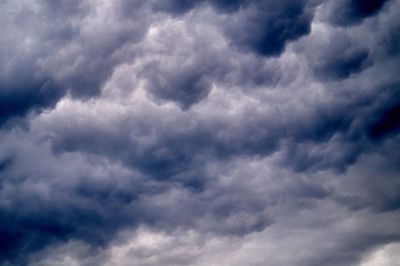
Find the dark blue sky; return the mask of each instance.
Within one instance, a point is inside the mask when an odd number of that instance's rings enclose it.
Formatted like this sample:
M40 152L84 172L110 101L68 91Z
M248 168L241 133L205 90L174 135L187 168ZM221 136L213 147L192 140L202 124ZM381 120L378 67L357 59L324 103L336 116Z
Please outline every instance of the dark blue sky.
M183 265L214 266L388 266L399 265L400 235L400 0L279 0L149 0L95 0L51 1L5 0L0 3L0 204L0 266L100 265L171 266Z

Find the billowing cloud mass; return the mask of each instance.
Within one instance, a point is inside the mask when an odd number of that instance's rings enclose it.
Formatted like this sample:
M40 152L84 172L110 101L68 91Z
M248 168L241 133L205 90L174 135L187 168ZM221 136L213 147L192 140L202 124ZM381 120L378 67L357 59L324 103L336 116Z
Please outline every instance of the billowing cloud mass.
M0 187L0 266L100 265L175 266L180 265L209 266L277 265L298 266L399 266L400 243L400 1L316 0L149 0L107 0L53 1L4 0L0 4Z

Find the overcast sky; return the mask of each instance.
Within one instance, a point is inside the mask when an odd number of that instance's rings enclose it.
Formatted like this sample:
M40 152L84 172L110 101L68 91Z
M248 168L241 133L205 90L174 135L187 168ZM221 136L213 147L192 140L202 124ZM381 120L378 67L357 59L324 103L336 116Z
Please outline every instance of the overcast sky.
M0 0L0 266L7 266L296 266L400 266L400 0L174 0Z

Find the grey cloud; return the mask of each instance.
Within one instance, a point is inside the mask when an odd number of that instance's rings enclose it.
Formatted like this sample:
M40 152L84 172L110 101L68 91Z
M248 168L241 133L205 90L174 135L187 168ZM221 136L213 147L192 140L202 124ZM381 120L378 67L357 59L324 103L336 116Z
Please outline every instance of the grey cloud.
M228 20L224 30L226 35L229 37L233 45L246 51L250 51L265 56L277 56L283 52L287 43L310 33L310 26L313 16L313 12L311 7L307 7L307 1L266 2L262 2L250 4L248 8L241 10L238 14L237 19L230 21Z
M158 99L164 99L176 102L183 108L186 109L205 98L211 89L211 81L214 76L218 76L218 65L215 65L213 61L202 56L201 58L195 58L192 62L190 61L176 62L176 66L171 66L172 61L163 66L158 62L154 62L150 64L143 69L143 73L147 76L149 93L150 92Z
M202 4L209 4L214 7L218 11L224 13L228 12L237 11L241 7L247 6L251 1L243 0L234 0L230 1L222 0L169 0L165 1L154 1L153 4L154 9L158 11L165 11L171 13L175 15L181 15L186 12Z
M323 79L345 79L364 70L370 64L368 61L369 53L369 48L364 46L365 44L358 43L358 41L350 38L346 33L338 32L336 33L331 33L331 36L326 36L323 41L315 40L315 43L312 43L313 49L308 50L310 59L309 60L312 68L317 76Z
M377 14L384 7L386 3L391 2L387 0L374 0L370 1L354 0L341 0L339 1L332 1L332 6L330 16L330 21L335 25L344 26L348 26L352 25L359 24L366 18L370 17Z
M40 80L28 79L28 81L18 81L0 82L1 89L0 94L0 126L7 122L10 118L17 117L24 117L33 107L39 112L45 109L54 107L55 104L62 94L55 83L50 80Z
M69 240L78 240L96 247L105 247L116 233L125 228L133 229L137 225L144 224L167 230L173 230L178 227L188 228L195 227L208 232L231 234L244 234L265 228L272 222L268 215L259 215L265 207L254 198L240 201L236 199L237 194L225 193L219 194L212 186L204 192L185 190L173 184L155 182L128 170L111 164L106 160L97 157L84 159L78 154L55 156L41 146L24 146L12 137L6 137L10 144L7 148L8 152L3 156L9 156L10 151L15 154L11 161L6 160L1 174L1 197L3 202L1 210L1 236L4 240L1 245L1 259L17 265L26 263L27 254L38 251L51 243L60 244ZM35 164L34 158L39 151L46 162ZM18 163L24 158L24 163ZM113 179L108 178L113 174ZM215 202L210 205L210 200Z
M274 87L282 78L282 72L281 63L276 59L264 60L251 54L245 54L231 50L221 34L217 30L205 28L207 24L200 27L196 24L202 23L197 15L193 15L188 23L181 23L161 25L155 38L156 46L148 49L145 41L143 49L151 55L149 59L144 56L145 63L136 70L138 79L144 79L147 91L154 101L162 103L168 101L172 101L178 104L182 109L187 109L207 98L213 86L223 86L233 90L238 88L243 90L270 87ZM175 39L181 39L180 44L176 43ZM148 41L154 46L154 41ZM206 13L205 16L214 16Z
M388 85L389 89L387 95L383 100L387 103L383 106L377 107L377 110L375 111L376 115L374 119L371 119L368 129L368 134L371 138L376 139L381 139L391 135L394 136L398 133L399 128L400 116L400 104L397 100L399 97L397 92L400 85L396 83Z
M30 4L23 1L7 1L2 4L2 23L5 29L1 43L1 59L2 75L0 80L1 92L1 119L2 123L15 116L24 116L31 111L40 111L53 108L60 98L68 93L79 98L86 98L95 96L99 94L101 86L112 73L115 66L122 61L133 59L121 51L125 44L132 44L139 41L145 34L147 26L147 21L138 15L137 11L127 17L120 16L121 8L111 6L109 13L103 2L103 7L94 3L83 2L67 5L62 1L47 1L40 3ZM112 19L109 18L111 12Z
M353 1L326 2L316 1L120 1L111 3L104 1L83 1L70 6L59 0L28 5L25 1L7 1L3 3L1 22L6 26L1 42L0 111L0 228L0 265L45 265L54 258L67 265L71 259L82 265L121 265L127 258L148 265L211 265L220 263L222 256L224 265L264 265L267 260L272 265L358 265L374 249L399 241L399 166L399 89L398 17L399 3L395 1L376 1L369 6ZM140 235L142 228L166 237L164 245L149 237L156 248L136 248L116 260L114 251L127 232ZM186 231L199 237L171 248ZM25 120L25 124L12 123L16 117ZM170 250L175 256L165 256Z
M160 3L156 2L156 9L174 13L175 14L181 14L195 7L200 3L208 3L215 8L217 12L228 13L233 12L234 18L228 16L222 23L222 29L233 45L240 50L253 52L259 55L266 56L276 56L281 54L284 50L287 43L310 33L310 25L313 18L313 9L317 3L316 1L283 1L279 2L267 1L217 1L168 1Z

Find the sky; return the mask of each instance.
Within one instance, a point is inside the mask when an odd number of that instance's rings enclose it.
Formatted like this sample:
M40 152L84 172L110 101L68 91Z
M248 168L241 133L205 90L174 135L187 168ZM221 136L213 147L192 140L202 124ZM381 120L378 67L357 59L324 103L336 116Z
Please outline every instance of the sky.
M0 0L0 266L9 266L281 266L400 266L400 0L116 0Z

